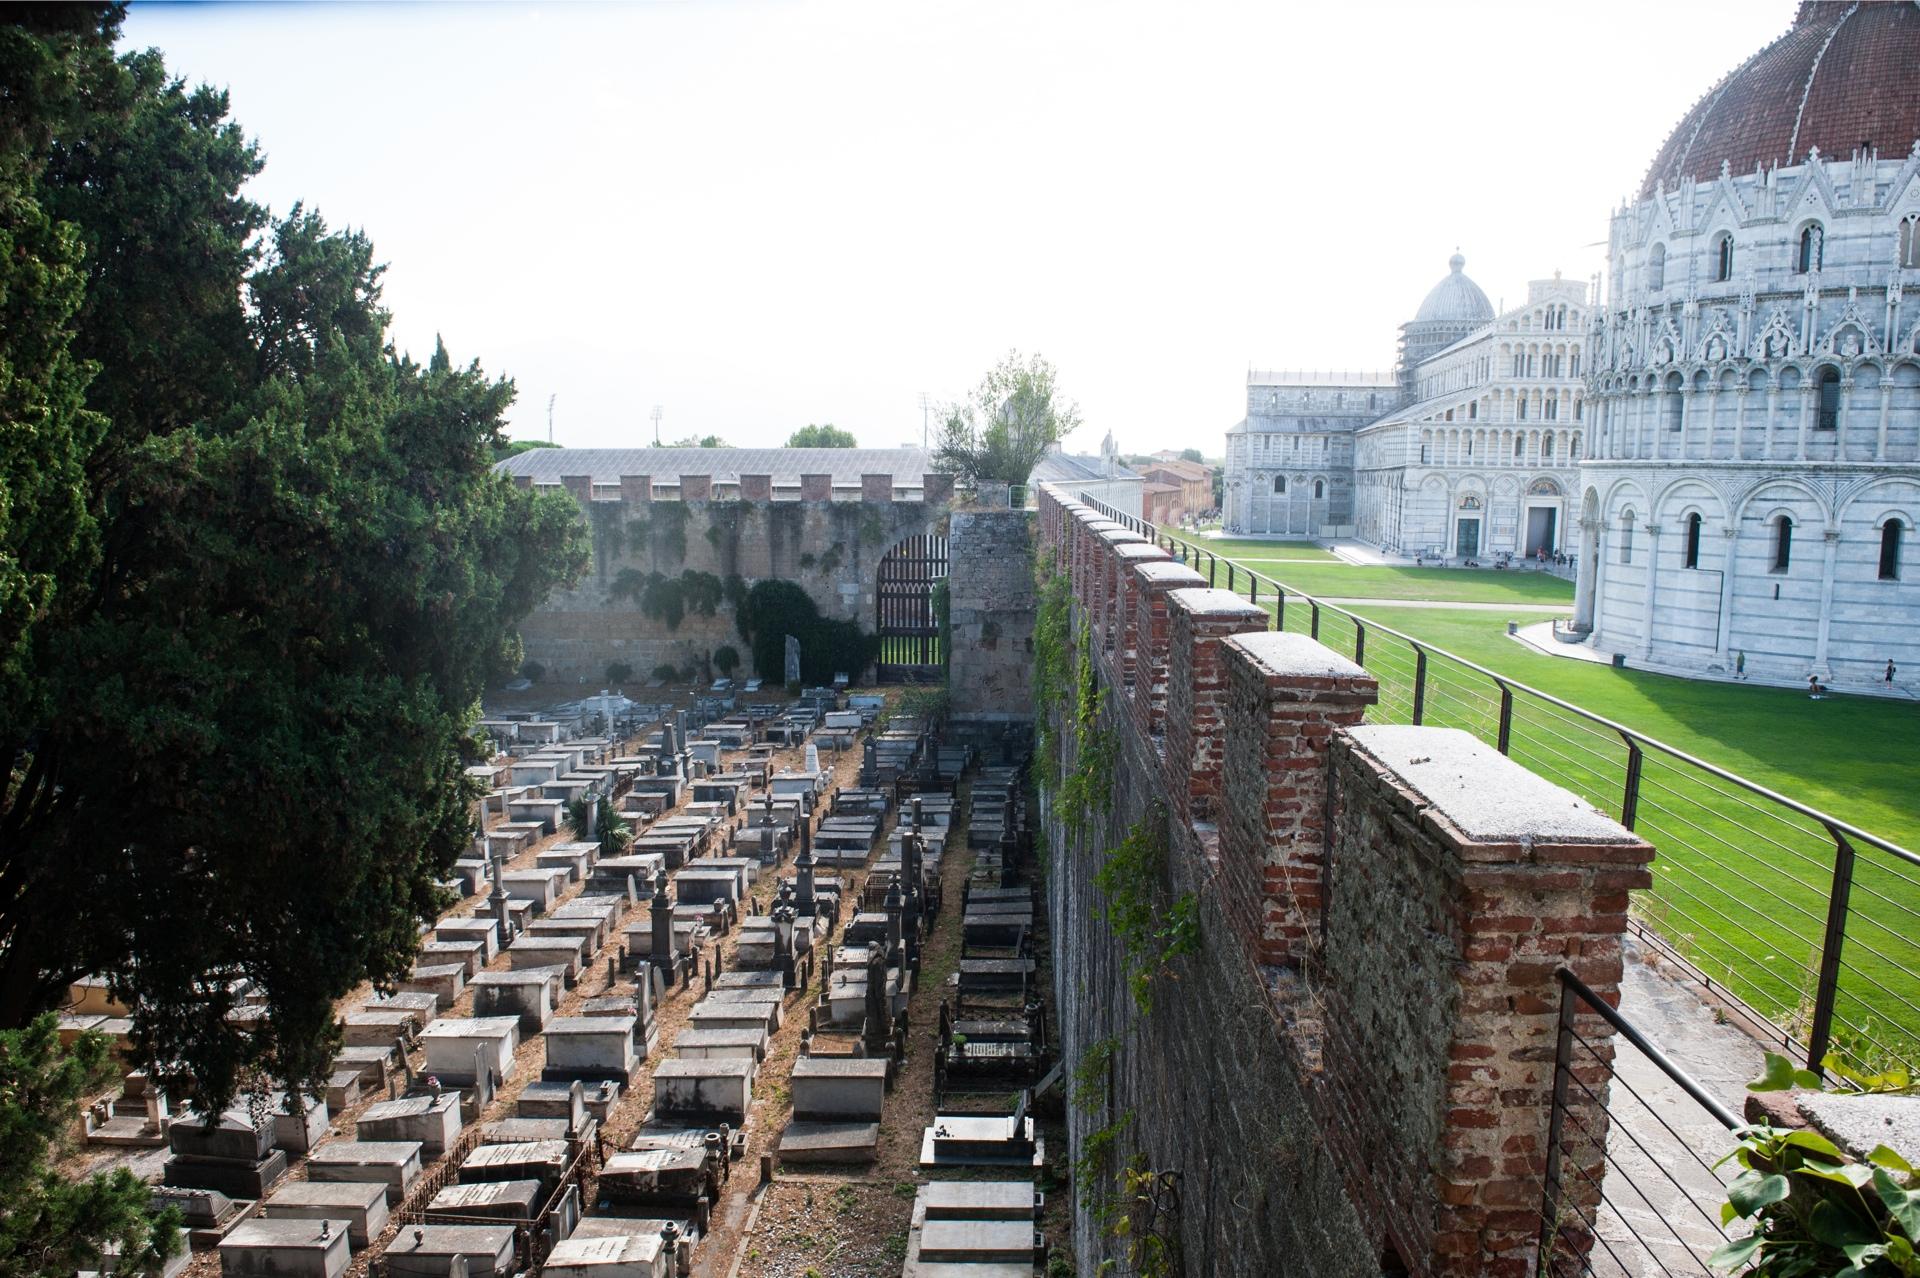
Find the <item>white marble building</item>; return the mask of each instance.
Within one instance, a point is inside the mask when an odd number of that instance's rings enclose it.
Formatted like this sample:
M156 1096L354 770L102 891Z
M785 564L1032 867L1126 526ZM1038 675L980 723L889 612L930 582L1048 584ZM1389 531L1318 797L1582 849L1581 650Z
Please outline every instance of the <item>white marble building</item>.
M1351 535L1354 521L1354 430L1401 402L1397 378L1387 373L1325 373L1249 372L1246 418L1227 432L1223 524L1229 532L1307 537Z
M1912 562L1920 503L1920 93L1920 11L1908 4L1805 4L1787 33L1714 87L1672 134L1637 197L1612 217L1606 305L1590 329L1588 363L1591 454L1580 467L1580 555L1576 615L1595 647L1656 668L1750 674L1860 682L1880 680L1889 661L1920 672L1920 566Z

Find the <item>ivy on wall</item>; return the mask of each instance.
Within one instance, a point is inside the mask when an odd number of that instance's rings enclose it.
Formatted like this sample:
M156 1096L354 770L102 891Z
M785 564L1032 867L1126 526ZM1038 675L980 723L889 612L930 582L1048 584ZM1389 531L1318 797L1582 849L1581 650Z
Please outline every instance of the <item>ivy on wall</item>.
M1142 1015L1152 1014L1154 979L1168 968L1174 959L1199 949L1198 903L1192 891L1183 894L1164 909L1159 907L1167 870L1167 810L1156 800L1120 843L1109 850L1093 881L1106 899L1102 915L1124 950L1129 990Z
M643 614L666 625L669 630L676 629L689 612L709 617L715 615L721 602L745 596L744 582L736 588L737 577L723 579L711 573L686 568L675 578L658 572L645 573L633 568L624 568L617 574L609 589L609 599L633 601Z

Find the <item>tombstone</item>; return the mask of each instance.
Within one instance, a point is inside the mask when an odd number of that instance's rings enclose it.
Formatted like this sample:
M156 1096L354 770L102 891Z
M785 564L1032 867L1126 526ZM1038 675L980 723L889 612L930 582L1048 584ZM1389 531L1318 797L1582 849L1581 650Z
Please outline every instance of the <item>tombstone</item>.
M650 909L651 941L650 965L661 973L670 983L677 959L673 923L673 902L669 896L666 872L663 868L656 877Z
M301 1180L285 1182L262 1202L262 1215L269 1219L346 1221L350 1244L355 1249L364 1249L385 1230L389 1219L389 1211L384 1185L368 1182L346 1182L332 1183Z
M568 1238L556 1244L549 1253L542 1267L542 1273L549 1278L672 1278L672 1259L662 1233L650 1231L640 1232L639 1222L634 1222L635 1232L602 1236Z
M804 751L804 770L810 773L818 773L820 769L818 746L812 742L807 742Z
M163 1184L172 1187L213 1190L235 1199L259 1199L287 1172L286 1152L273 1147L272 1125L256 1126L247 1110L235 1108L213 1117L211 1122L196 1115L183 1117L170 1125L167 1135L171 1156L164 1165Z
M636 1017L599 1016L595 1017L559 1017L548 1024L544 1036L546 1064L542 1074L543 1080L554 1081L616 1079L624 1086L629 1083L638 1063L635 1047Z
M899 875L891 875L883 906L886 917L886 961L900 961L905 966L904 934L903 929L905 906Z
M422 1173L421 1145L415 1141L381 1141L339 1140L319 1147L307 1156L307 1173L309 1181L327 1183L349 1182L378 1184L384 1186L389 1207L401 1204Z
M883 1111L889 1064L885 1058L806 1055L795 1060L791 1076L791 1093L794 1118L805 1121L879 1121Z
M515 1228L509 1225L431 1225L403 1226L382 1255L388 1278L450 1278L460 1269L469 1278L505 1278L514 1271L515 1249Z
M347 1219L306 1219L250 1219L235 1227L218 1245L222 1273L241 1278L337 1278L347 1270L350 1260L350 1237Z
M801 683L801 648L799 640L794 636L787 634L784 638L784 682L789 685Z
M708 1126L722 1120L737 1124L744 1122L756 1068L754 1061L740 1058L696 1059L672 1058L661 1062L654 1070L654 1121Z
M520 1040L520 1019L515 1016L498 1017L445 1018L429 1023L420 1036L426 1048L426 1072L445 1082L463 1085L473 1084L483 1078L504 1082L512 1075L514 1056Z
M275 1147L295 1156L306 1152L319 1142L328 1129L329 1111L324 1099L311 1096L296 1088L283 1093L272 1117L273 1141Z
M811 850L811 839L803 837L801 850L796 863L796 886L795 908L799 915L811 918L817 914L815 872L815 865Z
M890 1045L892 1018L889 1012L887 993L887 960L877 947L869 947L867 963L864 1018L862 1040L869 1055L876 1056L885 1055Z
M451 1091L436 1095L414 1096L376 1104L364 1111L356 1124L356 1137L370 1141L393 1142L413 1141L419 1143L423 1161L435 1160L458 1141L462 1125L459 1092Z
M535 1217L545 1196L543 1183L535 1179L494 1180L452 1184L439 1189L424 1209L425 1218L432 1223L456 1223L495 1220L511 1222L530 1220Z

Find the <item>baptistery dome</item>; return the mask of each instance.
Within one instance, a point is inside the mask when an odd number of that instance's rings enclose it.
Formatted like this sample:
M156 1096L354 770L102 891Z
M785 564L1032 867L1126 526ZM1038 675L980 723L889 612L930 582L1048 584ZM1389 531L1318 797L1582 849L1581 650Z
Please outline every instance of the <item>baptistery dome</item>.
M1457 252L1450 259L1450 274L1432 288L1420 306L1415 317L1415 323L1439 322L1477 325L1493 319L1493 307L1483 291L1463 273L1465 257Z
M1647 198L1660 185L1671 191L1682 178L1712 179L1726 163L1734 174L1751 173L1756 166L1781 167L1803 163L1814 149L1827 156L1846 156L1857 148L1902 155L1920 132L1920 6L1912 0L1852 3L1841 0L1811 0L1801 5L1792 27L1729 74L1705 94L1673 131L1648 170L1639 198Z

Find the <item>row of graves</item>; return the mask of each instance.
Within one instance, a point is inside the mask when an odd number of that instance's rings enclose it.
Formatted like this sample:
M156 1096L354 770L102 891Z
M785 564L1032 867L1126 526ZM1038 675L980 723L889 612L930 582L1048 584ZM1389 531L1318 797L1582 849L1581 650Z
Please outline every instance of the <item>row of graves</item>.
M155 1198L183 1207L196 1246L217 1246L226 1273L335 1276L362 1254L376 1273L407 1276L504 1275L542 1270L567 1278L658 1278L687 1273L731 1160L739 1155L738 1118L673 1060L655 1068L651 1110L631 1148L608 1155L606 1123L659 1045L660 1002L690 987L707 945L734 927L756 876L804 844L828 778L809 744L804 770L775 773L764 730L747 733L729 770L696 759L685 711L666 719L633 755L611 741L539 731L486 769L489 784L472 855L458 863L455 890L476 903L425 933L411 977L342 1017L343 1044L322 1096L276 1091L208 1120L193 1114L165 1127L171 1156ZM602 800L640 831L621 856L605 856L595 828ZM587 838L569 837L568 808L583 799ZM580 988L605 966L605 989L591 998ZM817 725L819 710L802 708L792 717ZM775 711L750 717L761 725L788 717Z
M1046 1253L1037 1225L1045 1203L1033 1179L1045 1164L1046 1149L1029 1110L1033 1093L1056 1083L1059 1070L1048 1038L1046 1009L1037 956L1043 897L1032 875L1033 837L1027 800L1025 752L1004 744L998 762L980 767L970 786L963 828L972 859L960 899L962 951L950 987L942 992L934 1046L934 1119L922 1132L919 1164L935 1177L916 1191L902 1278L1028 1278Z

